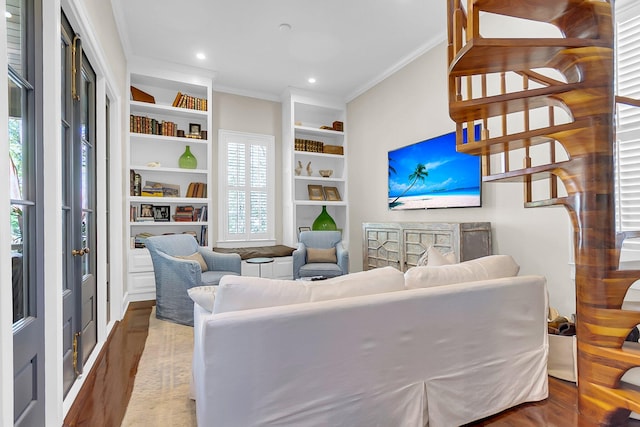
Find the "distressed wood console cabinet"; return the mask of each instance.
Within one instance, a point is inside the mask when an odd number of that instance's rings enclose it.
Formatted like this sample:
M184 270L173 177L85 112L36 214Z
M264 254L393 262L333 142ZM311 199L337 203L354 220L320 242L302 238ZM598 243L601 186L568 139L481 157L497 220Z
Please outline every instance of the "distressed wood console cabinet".
M487 222L452 223L420 222L392 222L388 223L363 223L363 271L379 267L392 266L404 272L409 268L415 266L419 258L429 246L433 246L443 253L453 251L456 255L456 261L464 261L492 254L491 224Z

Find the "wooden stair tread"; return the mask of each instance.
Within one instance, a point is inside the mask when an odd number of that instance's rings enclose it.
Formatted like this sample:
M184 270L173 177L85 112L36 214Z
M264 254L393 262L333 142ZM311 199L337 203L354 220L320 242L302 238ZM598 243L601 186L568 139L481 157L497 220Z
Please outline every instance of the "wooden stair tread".
M457 145L457 151L468 154L477 155L496 154L530 146L538 145L562 138L564 132L572 132L576 130L591 126L592 122L587 119L553 126L511 134L485 140L475 141Z
M533 181L550 178L553 174L552 171L561 167L566 164L571 163L568 159L567 161L558 162L551 164L541 165L533 167L513 170L503 173L487 175L482 178L484 182L522 182L529 178Z
M450 102L450 117L455 121L468 121L499 116L521 111L544 107L556 102L551 102L550 97L560 95L567 92L573 92L592 89L595 84L582 82L580 83L570 83L520 91L462 101L458 101ZM582 102L586 101L592 93L592 91L583 91Z
M640 412L640 390L637 386L626 383L622 383L621 387L614 389L594 384L590 384L590 387L600 395L606 398L606 400L615 405L636 412Z
M507 0L475 0L472 7L491 13L533 20L540 22L550 22L560 17L569 11L579 7L583 7L590 8L589 2L582 0L529 0L525 2L515 2Z
M571 203L573 199L569 197L559 197L557 198L552 198L543 200L539 200L528 202L524 202L524 208L531 208L546 207L555 206L566 205Z
M602 47L610 47L606 41L574 38L495 38L491 39L483 38L474 38L466 43L456 55L449 68L449 76L461 77L470 74L481 74L539 68L544 68L551 62L557 54L568 49L597 46Z

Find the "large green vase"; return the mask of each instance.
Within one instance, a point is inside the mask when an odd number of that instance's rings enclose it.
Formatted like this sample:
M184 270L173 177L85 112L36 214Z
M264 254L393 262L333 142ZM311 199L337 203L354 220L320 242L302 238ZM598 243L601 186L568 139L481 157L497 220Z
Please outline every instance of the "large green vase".
M336 224L333 218L329 214L326 209L326 206L322 206L322 211L319 215L314 221L312 225L312 230L317 231L324 231L337 230Z
M191 153L189 144L187 145L184 153L180 156L179 161L179 166L180 168L191 169L196 169L197 165L197 160L195 156Z

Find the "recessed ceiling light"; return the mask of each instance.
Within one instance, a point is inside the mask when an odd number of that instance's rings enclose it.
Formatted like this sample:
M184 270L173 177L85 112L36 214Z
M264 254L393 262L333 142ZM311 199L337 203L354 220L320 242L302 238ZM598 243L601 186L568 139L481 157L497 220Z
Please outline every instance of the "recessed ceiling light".
M279 30L285 32L291 30L291 25L287 23L281 23L279 26Z
M11 19L12 15L9 11L5 11L5 18L9 19L10 17Z
M315 83L316 83L316 79L314 77L310 77L309 79L308 77L308 82L312 84Z
M204 53L200 52L198 53L196 53L196 57L201 60L207 59L206 58L206 57Z

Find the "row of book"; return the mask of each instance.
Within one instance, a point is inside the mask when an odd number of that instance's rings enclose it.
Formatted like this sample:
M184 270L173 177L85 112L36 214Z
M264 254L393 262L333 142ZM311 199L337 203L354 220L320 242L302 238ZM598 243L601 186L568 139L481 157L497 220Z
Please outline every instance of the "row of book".
M193 182L188 185L186 197L192 198L203 198L207 197L207 187L206 183L198 182Z
M196 240L200 246L208 246L208 227L205 225L201 226L199 235L194 231L186 231L181 234L189 234L193 236ZM146 239L155 235L147 232L136 234L132 239L132 248L146 248ZM176 234L174 233L163 233L166 234Z
M323 151L324 143L320 141L309 140L296 138L294 144L294 149L297 151L315 152L322 153Z
M178 92L176 96L172 105L174 107L192 109L202 111L207 111L208 106L206 99L194 97L189 95Z
M200 221L202 222L207 221L208 217L207 207L205 206L195 208L192 206L176 206L175 213L173 216L173 220L176 222L189 222Z
M139 116L131 114L130 117L130 132L135 133L151 134L155 135L170 136L177 136L178 131L176 123L170 121L158 120L144 116Z

